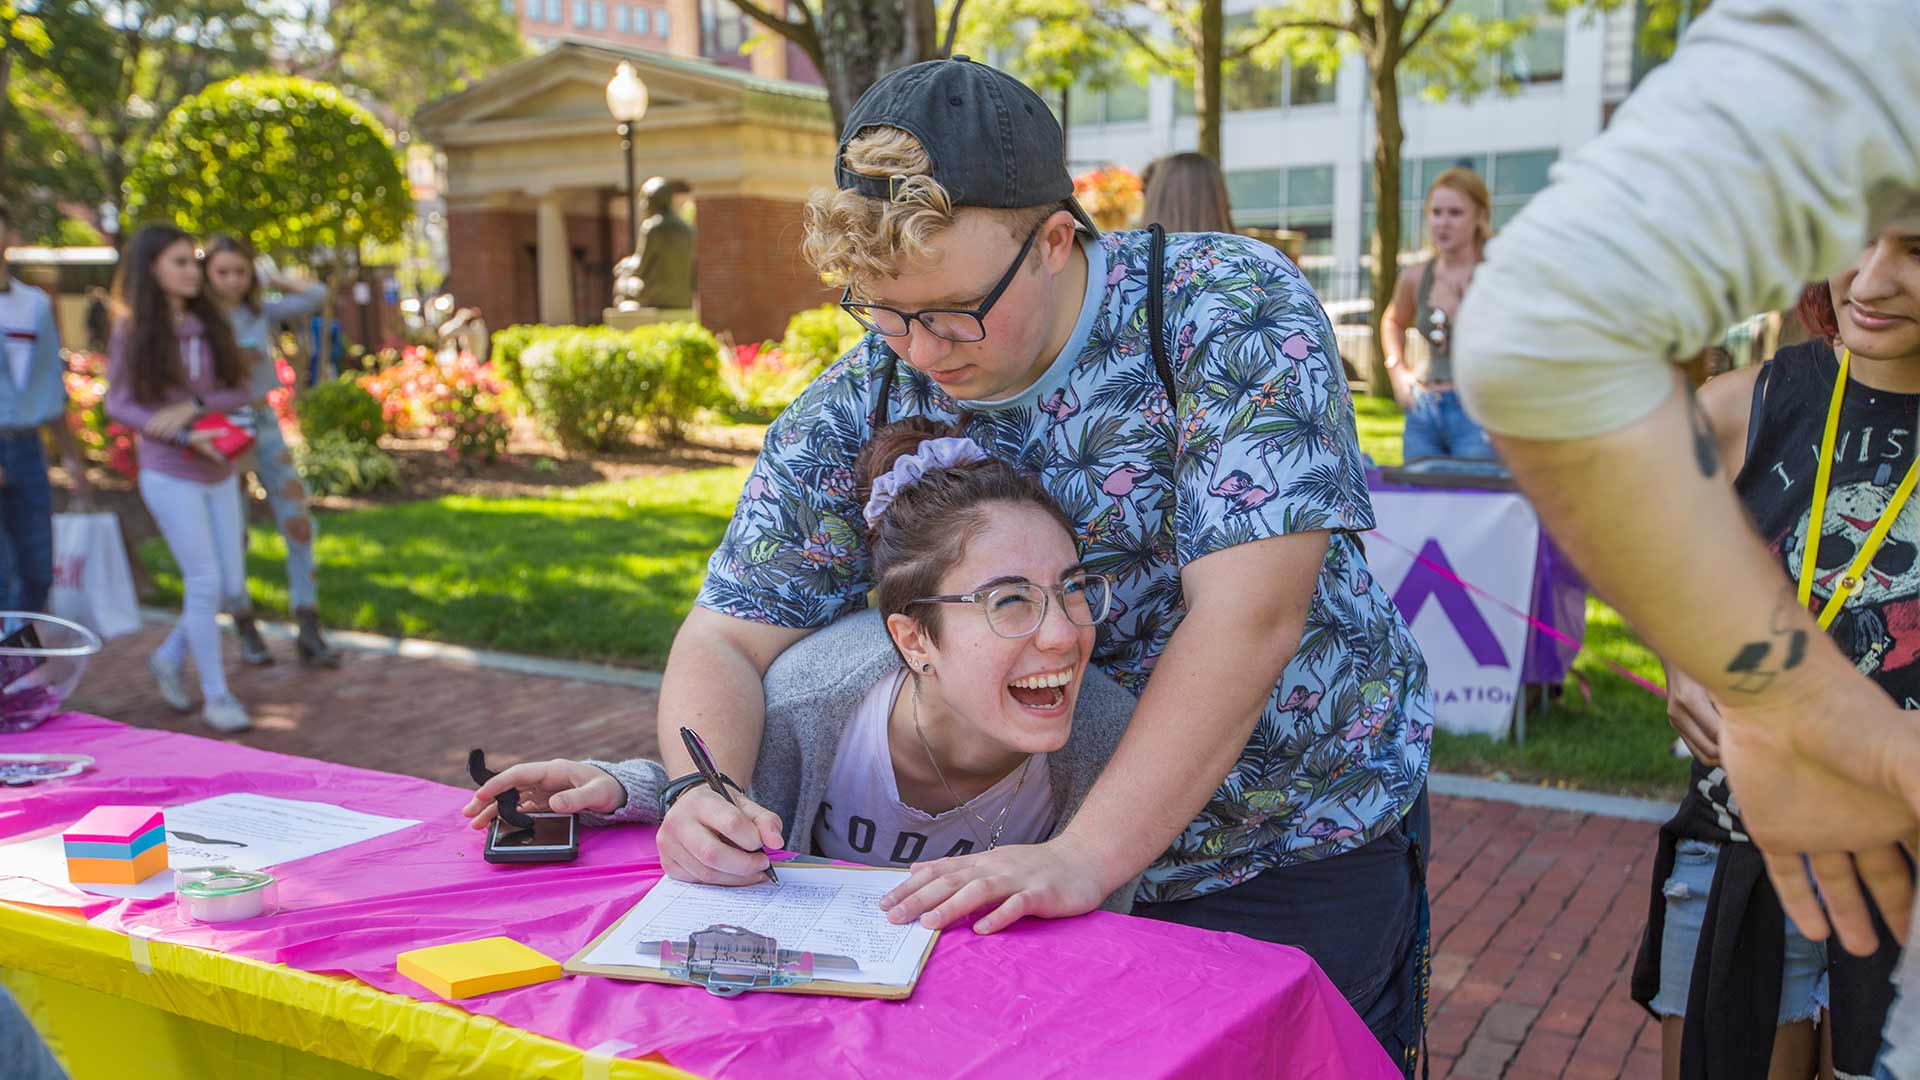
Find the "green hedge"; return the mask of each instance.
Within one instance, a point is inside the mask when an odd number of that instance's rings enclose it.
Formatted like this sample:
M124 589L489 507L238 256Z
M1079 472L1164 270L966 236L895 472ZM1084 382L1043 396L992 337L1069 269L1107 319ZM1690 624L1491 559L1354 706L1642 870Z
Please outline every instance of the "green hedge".
M532 335L516 356L533 415L562 445L575 450L603 450L626 441L638 428L658 439L677 439L697 411L719 402L718 340L695 323L647 325L626 331L603 327L547 327Z
M303 439L310 444L318 443L324 436L336 433L346 439L369 446L375 445L386 429L381 402L349 376L321 383L300 393L295 399L294 407Z
M515 324L496 331L491 335L490 361L503 380L521 394L525 392L524 375L520 362L521 355L527 346L557 330L574 329L569 327L555 327L536 324Z
M836 304L828 304L798 312L790 319L780 345L792 365L808 368L816 372L823 369L853 347L866 334L864 328Z

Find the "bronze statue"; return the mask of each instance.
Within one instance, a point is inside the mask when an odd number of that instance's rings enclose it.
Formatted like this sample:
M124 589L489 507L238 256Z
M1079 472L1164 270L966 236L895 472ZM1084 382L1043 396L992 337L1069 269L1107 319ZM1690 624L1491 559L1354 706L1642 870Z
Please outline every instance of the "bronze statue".
M615 264L614 300L617 310L630 311L642 308L684 309L693 307L694 276L693 271L694 229L673 211L672 197L690 190L684 182L654 176L641 187L645 216L640 227L638 250Z

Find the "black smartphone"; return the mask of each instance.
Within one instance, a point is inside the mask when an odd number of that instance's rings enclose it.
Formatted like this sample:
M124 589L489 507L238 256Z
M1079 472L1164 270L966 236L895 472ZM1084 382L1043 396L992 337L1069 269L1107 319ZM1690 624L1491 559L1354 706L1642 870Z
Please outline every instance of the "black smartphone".
M15 680L31 672L46 662L44 657L13 654L0 656L0 691ZM29 622L24 624L0 640L0 647L10 648L39 649L43 647L35 625Z
M494 863L529 863L573 861L577 857L579 848L576 818L573 814L551 813L528 813L532 826L523 828L497 818L491 823L484 848L484 860Z

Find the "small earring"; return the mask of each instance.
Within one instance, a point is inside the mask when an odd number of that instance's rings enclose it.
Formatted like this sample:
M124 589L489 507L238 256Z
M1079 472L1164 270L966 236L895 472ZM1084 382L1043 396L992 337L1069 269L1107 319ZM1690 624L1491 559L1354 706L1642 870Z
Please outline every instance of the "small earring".
M929 661L922 664L921 669L922 673L930 673L933 665Z

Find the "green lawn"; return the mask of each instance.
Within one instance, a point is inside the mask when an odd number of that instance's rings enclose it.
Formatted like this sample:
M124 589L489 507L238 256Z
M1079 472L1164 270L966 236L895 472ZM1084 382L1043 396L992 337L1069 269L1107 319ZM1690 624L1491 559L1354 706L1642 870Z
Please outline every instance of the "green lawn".
M323 615L330 625L521 652L662 667L678 625L704 577L706 562L728 520L747 471L724 467L581 488L542 498L487 499L459 496L322 515L317 550ZM264 610L285 611L284 542L270 525L254 526L248 566L252 596ZM154 539L141 552L166 598L177 603L181 580L163 542Z
M333 625L520 652L661 667L675 630L704 576L705 562L730 516L745 470L725 467L581 488L542 498L493 499L449 497L322 516L318 551L324 616ZM1660 667L1608 607L1590 601L1589 646L1575 667L1591 691L1591 703L1574 680L1562 702L1531 718L1526 746L1438 734L1434 750L1437 768L1614 790L1673 795L1685 781L1685 764L1666 753L1671 740L1661 701L1604 668L1595 652L1657 681ZM255 526L249 568L253 596L264 609L286 610L282 541L270 526ZM1362 398L1357 417L1363 447L1381 463L1400 461L1400 417L1391 403ZM155 539L142 552L166 598L178 602L179 578L163 544Z

